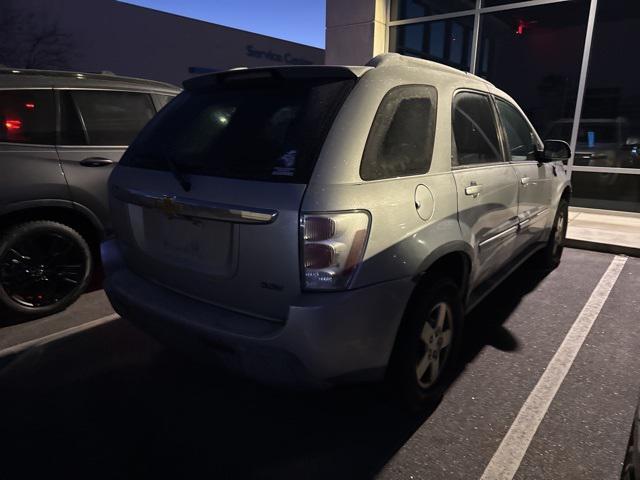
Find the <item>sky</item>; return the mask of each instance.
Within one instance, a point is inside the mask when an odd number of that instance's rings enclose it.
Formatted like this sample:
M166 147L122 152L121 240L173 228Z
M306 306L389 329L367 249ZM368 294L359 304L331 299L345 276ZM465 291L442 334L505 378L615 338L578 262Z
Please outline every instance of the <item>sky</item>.
M324 48L325 20L325 0L169 0L129 0L125 2L236 28L313 46Z

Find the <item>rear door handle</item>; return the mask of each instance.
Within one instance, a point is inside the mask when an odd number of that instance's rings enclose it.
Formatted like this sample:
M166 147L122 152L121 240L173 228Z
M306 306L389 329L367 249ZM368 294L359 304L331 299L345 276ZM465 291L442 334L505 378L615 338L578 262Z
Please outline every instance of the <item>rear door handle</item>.
M80 165L90 167L98 167L110 165L114 163L113 160L107 158L101 157L89 157L79 161Z
M482 185L475 184L475 182L472 182L471 185L467 186L465 189L465 194L471 196L475 197L474 198L478 196L482 190Z
M530 177L522 177L521 180L521 184L526 186L527 185L529 184L531 180Z

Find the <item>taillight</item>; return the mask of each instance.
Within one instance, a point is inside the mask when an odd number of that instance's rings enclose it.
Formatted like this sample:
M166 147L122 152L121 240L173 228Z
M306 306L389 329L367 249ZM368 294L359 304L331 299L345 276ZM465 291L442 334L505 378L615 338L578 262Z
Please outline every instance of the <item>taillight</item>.
M22 126L22 121L20 120L16 120L10 119L5 121L5 126L7 130L11 131L15 131L20 130Z
M367 212L347 212L341 213L303 214L301 218L302 228L302 273L303 288L311 290L334 290L348 288L355 273L362 261L369 233L370 220Z

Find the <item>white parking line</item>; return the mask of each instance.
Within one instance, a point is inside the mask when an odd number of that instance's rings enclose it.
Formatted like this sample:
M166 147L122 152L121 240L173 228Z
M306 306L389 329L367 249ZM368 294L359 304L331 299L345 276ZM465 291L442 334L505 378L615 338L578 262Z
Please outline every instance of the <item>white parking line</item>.
M543 374L523 405L516 418L483 473L481 480L511 480L517 471L534 435L571 366L618 278L627 260L625 256L616 256L602 277Z
M119 314L112 314L92 321L57 332L35 339L31 340L0 350L0 358L19 353L35 346L40 345L72 335L104 324L120 318Z

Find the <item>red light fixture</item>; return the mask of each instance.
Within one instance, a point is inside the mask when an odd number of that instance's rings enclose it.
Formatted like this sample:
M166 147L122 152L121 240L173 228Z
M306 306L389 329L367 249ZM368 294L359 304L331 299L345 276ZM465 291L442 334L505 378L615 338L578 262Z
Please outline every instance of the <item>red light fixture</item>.
M21 129L22 127L22 121L18 120L6 120L5 122L5 126L8 131L16 131Z
M536 24L539 22L536 20L528 21L521 19L519 21L518 19L518 24L516 30L516 34L518 35L522 35L526 32L524 31L530 29L532 25Z
M29 109L33 109L35 108L35 104L33 103L26 103L25 106L25 108Z

